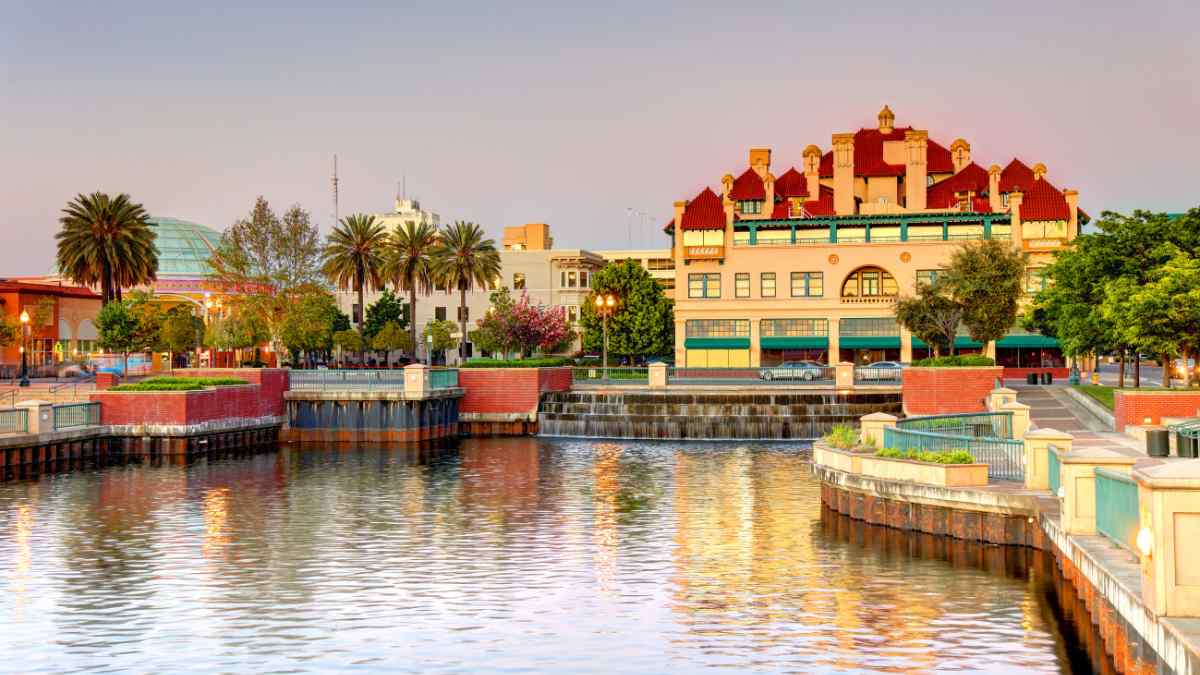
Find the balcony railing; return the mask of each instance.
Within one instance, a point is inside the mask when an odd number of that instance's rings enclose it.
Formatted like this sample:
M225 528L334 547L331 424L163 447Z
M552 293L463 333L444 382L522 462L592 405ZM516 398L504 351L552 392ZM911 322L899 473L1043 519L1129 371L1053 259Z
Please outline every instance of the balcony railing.
M684 258L691 260L715 260L724 258L724 246L684 246Z
M845 304L889 304L893 303L897 300L897 296L842 296L841 301Z

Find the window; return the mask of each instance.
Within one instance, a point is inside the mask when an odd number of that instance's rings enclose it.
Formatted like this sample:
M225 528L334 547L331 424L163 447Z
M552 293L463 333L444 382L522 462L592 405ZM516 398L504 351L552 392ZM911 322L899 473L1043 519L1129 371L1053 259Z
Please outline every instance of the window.
M840 322L839 332L841 336L860 337L890 337L899 335L899 327L894 318L842 318Z
M762 337L824 337L828 335L828 319L811 319L764 319L760 321L760 332Z
M763 272L760 276L760 296L766 298L771 298L776 297L776 274L773 272Z
M579 286L582 288L588 288L588 272L582 269L579 273Z
M685 337L748 337L750 333L750 324L748 320L730 319L707 319L703 320L687 320L685 324Z
M567 318L568 322L573 324L577 322L579 318L579 306L569 305L566 308Z
M898 287L893 275L879 268L870 267L860 269L852 273L847 277L842 289L842 297L892 297L898 295Z
M513 289L515 290L526 289L526 278L524 273L513 273Z
M819 297L823 296L823 272L791 272L791 297Z
M721 281L719 273L697 273L695 274L689 274L689 298L719 298L721 294Z
M688 230L683 233L683 240L684 246L724 246L724 230Z
M1031 295L1045 289L1047 286L1047 281L1044 268L1028 268L1026 272L1025 291Z
M674 260L670 258L650 258L647 267L650 270L674 270Z
M446 320L447 312L447 308L444 306L436 306L435 309L435 320L442 321Z
M737 209L740 213L747 214L760 214L762 210L763 200L745 200L737 202Z
M749 298L751 294L750 285L750 277L749 273L737 273L735 276L735 297L740 298Z
M570 288L575 288L578 284L578 276L576 270L571 270L566 272L566 279L567 281L566 286Z
M457 308L458 319L461 323L461 321L469 321L469 306L461 306Z
M940 270L934 269L929 269L925 270L918 270L916 273L916 281L918 288L922 285L932 286L936 284Z
M1001 200L1002 206L1007 208L1009 205L1009 193L1001 193Z

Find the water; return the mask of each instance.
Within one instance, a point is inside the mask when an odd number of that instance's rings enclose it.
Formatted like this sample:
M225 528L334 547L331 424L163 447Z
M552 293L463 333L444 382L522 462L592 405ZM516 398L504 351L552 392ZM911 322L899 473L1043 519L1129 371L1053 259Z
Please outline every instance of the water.
M1028 569L1032 551L988 547L870 527L823 510L803 454L793 447L613 443L516 438L468 440L450 451L292 450L180 467L127 466L0 484L0 566L4 571L0 605L0 656L5 670L179 672L433 671L438 672L690 672L709 669L770 672L1088 671L1090 660L1060 630L1051 590Z

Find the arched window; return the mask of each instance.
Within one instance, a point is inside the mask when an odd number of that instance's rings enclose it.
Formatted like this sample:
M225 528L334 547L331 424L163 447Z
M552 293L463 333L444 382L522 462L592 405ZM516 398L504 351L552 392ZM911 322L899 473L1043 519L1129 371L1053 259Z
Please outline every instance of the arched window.
M893 297L898 295L898 287L894 278L889 272L877 267L866 267L856 270L847 277L842 288L842 297Z

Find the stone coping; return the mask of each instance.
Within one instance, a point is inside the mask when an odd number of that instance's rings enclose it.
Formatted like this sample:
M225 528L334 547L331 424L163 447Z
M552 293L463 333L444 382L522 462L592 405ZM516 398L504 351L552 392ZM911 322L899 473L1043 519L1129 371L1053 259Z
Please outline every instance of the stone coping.
M1124 396L1151 396L1174 395L1180 396L1187 395L1195 396L1200 394L1200 389L1184 389L1174 388L1166 389L1134 388L1120 389L1114 387L1114 394L1119 393Z
M400 390L373 390L357 391L353 390L327 391L288 390L284 392L284 400L313 401L382 401L425 400L449 398L458 398L464 396L466 389L459 387L429 389L424 395L416 395Z
M1073 386L1068 386L1063 389L1069 397L1086 409L1093 415L1106 424L1110 430L1115 430L1116 426L1114 414L1090 396L1078 390Z
M945 487L852 474L825 466L814 464L814 473L818 479L835 487L874 494L880 497L960 510L1028 517L1032 518L1037 514L1036 501L1038 493L1024 489L1023 485L1017 483L1007 484L997 483L976 487Z
M89 394L118 395L183 395L229 388L242 387L262 387L257 383L244 382L246 383L234 384L208 385L194 389L178 390L120 390L111 388L89 392Z
M103 435L126 436L155 436L178 437L256 428L283 426L287 421L286 416L266 416L249 418L228 418L199 423L175 425L167 424L111 425L94 428L108 431Z
M1200 459L1190 459L1170 461L1159 460L1155 461L1144 461L1134 468L1132 475L1139 484L1158 490L1171 489L1200 491Z
M1140 459L1138 457L1123 453L1115 449L1099 447L1090 447L1074 448L1070 451L1064 451L1056 447L1051 449L1058 457L1062 464L1114 465L1132 466Z

